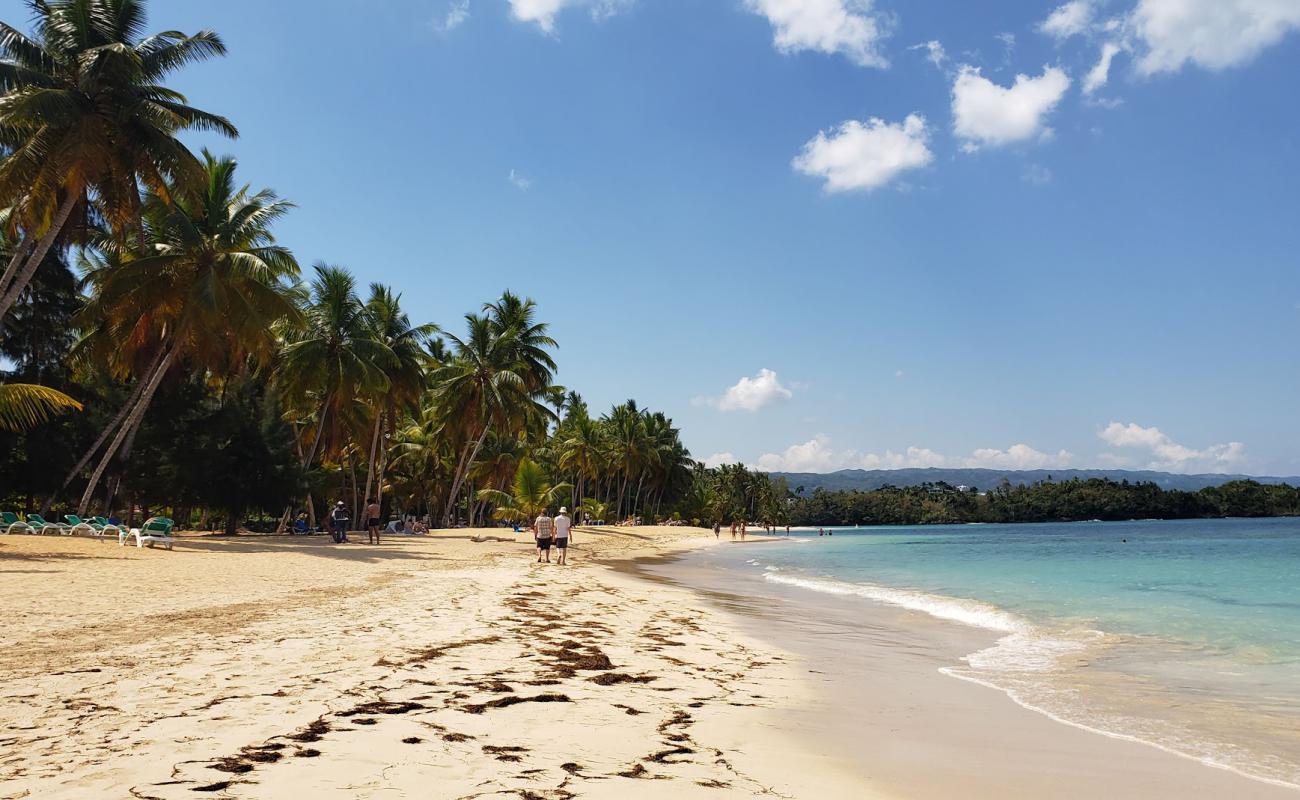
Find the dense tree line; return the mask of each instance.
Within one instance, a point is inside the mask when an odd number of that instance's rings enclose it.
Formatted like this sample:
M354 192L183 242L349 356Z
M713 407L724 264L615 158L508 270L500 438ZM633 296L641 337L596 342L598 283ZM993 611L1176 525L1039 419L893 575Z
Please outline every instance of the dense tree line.
M1168 519L1286 516L1300 515L1300 489L1287 485L1267 485L1248 480L1238 480L1196 491L1165 490L1153 483L1090 479L1015 485L1005 483L987 492L939 483L900 488L892 486L870 491L831 492L819 489L808 495L797 488L789 499L789 518L798 525L905 525L982 522L1003 523L1091 520Z
M556 382L555 343L531 300L508 291L451 326L413 322L399 292L381 283L362 288L346 267L318 262L305 274L291 250L275 240L275 227L294 206L274 192L242 181L235 158L190 151L180 137L189 130L237 137L232 121L194 106L163 82L178 68L225 54L218 33L146 33L143 0L30 0L31 32L0 22L0 357L0 507L12 511L116 515L128 519L163 511L184 525L219 526L232 533L247 522L280 529L299 511L314 525L328 504L342 499L357 520L368 497L379 499L385 512L426 515L437 525L510 521L538 503L565 500L605 520L669 517L684 503L696 510L702 476L670 418L629 401L600 414Z

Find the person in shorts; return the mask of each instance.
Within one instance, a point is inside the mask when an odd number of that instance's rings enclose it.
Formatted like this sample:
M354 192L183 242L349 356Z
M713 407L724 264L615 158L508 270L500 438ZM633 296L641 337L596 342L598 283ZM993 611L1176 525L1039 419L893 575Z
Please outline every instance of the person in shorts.
M379 504L372 498L367 498L366 514L367 522L368 543L379 544L380 540L381 523L380 516L381 509Z
M538 564L543 561L550 562L549 554L554 532L554 521L544 509L534 521L533 528L538 556Z
M567 507L561 507L558 514L553 521L555 533L555 545L557 549L557 565L567 565L567 549L569 544L572 521L567 514Z

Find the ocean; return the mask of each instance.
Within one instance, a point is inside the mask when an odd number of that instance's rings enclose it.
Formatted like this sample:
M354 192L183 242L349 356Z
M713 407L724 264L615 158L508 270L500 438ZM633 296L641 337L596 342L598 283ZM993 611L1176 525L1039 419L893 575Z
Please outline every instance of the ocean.
M1138 741L1259 780L1300 788L1300 519L1095 522L1048 524L833 528L834 536L819 537L816 529L795 531L787 542L748 547L713 548L690 556L746 579L757 593L766 585L800 592L805 598L893 605L988 632L997 642L940 668L945 674L1000 690L1027 708L1099 734Z

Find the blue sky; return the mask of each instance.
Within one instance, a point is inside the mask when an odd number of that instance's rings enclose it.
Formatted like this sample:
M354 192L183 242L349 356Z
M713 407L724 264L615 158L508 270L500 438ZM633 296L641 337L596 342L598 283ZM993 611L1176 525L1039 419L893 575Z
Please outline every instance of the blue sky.
M272 187L301 206L279 231L304 264L324 259L399 288L413 316L459 330L461 316L509 288L537 299L560 344L561 379L599 409L630 397L673 416L695 456L818 471L853 466L1119 466L1300 475L1296 334L1300 325L1300 102L1300 4L1269 0L1119 0L1065 3L850 0L327 0L312 3L154 2L151 29L218 30L230 56L185 70L174 82L196 105L228 115L242 129L239 141L194 140L239 156L245 180ZM14 0L2 0L0 17L25 28L26 10Z

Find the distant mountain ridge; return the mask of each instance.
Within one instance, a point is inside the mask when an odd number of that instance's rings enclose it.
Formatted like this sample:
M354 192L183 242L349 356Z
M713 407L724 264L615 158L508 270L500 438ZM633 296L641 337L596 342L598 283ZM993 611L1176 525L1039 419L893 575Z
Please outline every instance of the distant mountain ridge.
M1237 480L1251 480L1266 484L1288 484L1300 487L1300 477L1253 476L1234 474L1182 474L1145 470L1068 469L1050 470L1021 470L915 468L911 469L879 470L847 469L829 473L772 472L771 476L785 478L792 491L802 486L807 494L821 488L831 491L873 490L888 485L903 487L942 482L956 486L963 485L983 491L997 487L1004 479L1013 484L1031 484L1043 481L1061 482L1076 479L1108 478L1115 481L1144 482L1155 483L1163 489L1193 491Z

